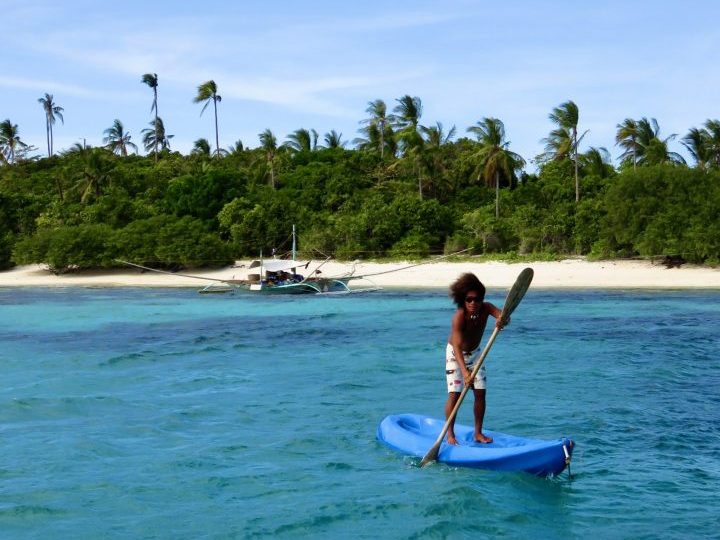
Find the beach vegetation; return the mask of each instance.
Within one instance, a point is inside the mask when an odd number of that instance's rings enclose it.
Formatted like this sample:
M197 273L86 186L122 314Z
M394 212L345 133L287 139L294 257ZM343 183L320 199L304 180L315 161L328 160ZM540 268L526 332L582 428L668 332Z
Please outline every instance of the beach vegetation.
M269 178L270 186L275 190L275 158L278 148L277 139L270 129L267 129L259 134L260 145L265 154L267 169L267 174Z
M517 173L524 167L525 162L521 156L509 150L509 143L506 139L504 125L502 121L496 118L484 118L474 126L469 127L468 131L476 135L479 143L479 148L473 156L477 163L474 173L477 175L478 179L482 178L487 185L495 190L495 217L499 219L500 186L502 181L507 187L514 187L517 183Z
M22 141L19 135L19 128L17 124L13 124L8 118L0 123L0 158L4 164L14 164L21 156L22 151L28 148L28 145Z
M570 159L574 166L575 199L577 203L580 199L579 168L579 154L578 150L579 144L587 131L578 137L579 109L576 103L570 100L554 108L548 118L557 126L544 141L546 142L544 161Z
M720 260L720 121L710 119L681 137L663 135L655 118L625 119L618 124L614 143L622 150L616 168L606 147L582 148L578 106L568 100L551 111L553 126L534 171L526 171L528 161L513 151L502 120L488 115L464 130L472 136L456 138L456 126L446 129L441 122L422 124L423 101L408 94L396 100L391 114L384 100L369 101L357 137L350 146L335 129L326 133L322 142L316 130L300 128L280 138L268 128L259 134L255 147L238 142L228 150L220 148L216 122L215 147L200 137L189 156L171 150L163 122L157 114L157 75L148 73L142 79L153 91L151 128L141 131L145 155L135 154L130 134L118 119L106 130L103 148L79 144L55 153L48 128L48 158L32 159L33 148L20 139L18 126L6 119L0 126L0 268L29 263L46 263L55 271L118 266L117 259L170 269L186 266L220 266L238 258L287 253L293 224L298 229L301 258L335 257L348 260L394 258L411 259L464 250L468 256L499 260L549 260L580 255L592 258L676 256L690 262L712 264ZM195 100L215 109L220 98L213 80L199 86ZM62 112L48 93L43 102L62 120ZM681 143L690 157L688 164L675 150Z

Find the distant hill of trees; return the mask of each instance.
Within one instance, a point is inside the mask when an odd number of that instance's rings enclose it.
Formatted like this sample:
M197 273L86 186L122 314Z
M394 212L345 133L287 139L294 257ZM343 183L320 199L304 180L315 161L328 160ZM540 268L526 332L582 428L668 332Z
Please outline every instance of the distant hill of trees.
M119 119L106 132L105 147L76 146L56 156L52 147L52 117L63 112L48 93L40 101L47 114L48 158L35 159L9 119L0 125L0 268L45 262L54 270L118 267L117 258L160 267L223 265L241 257L288 250L292 224L299 229L299 247L305 256L333 255L338 258L418 257L470 248L475 253L558 255L582 254L597 258L678 255L690 262L713 264L720 262L720 122L710 121L681 140L696 162L690 167L667 147L671 138L661 139L655 119L625 120L618 127L616 143L624 150L617 170L603 147L577 152L583 135L578 131L578 108L569 100L549 113L557 127L547 137L536 175L524 173L525 159L510 150L501 120L486 117L466 130L471 137L455 138L455 128L445 131L441 123L428 127L420 124L422 105L418 97L400 97L391 115L381 100L371 102L352 150L335 130L321 138L314 130L297 129L281 146L270 129L261 133L258 148L245 148L239 140L230 150L212 149L207 140L199 139L191 156L172 152L162 119L155 115L142 140L148 156L133 155L134 144ZM217 87L209 81L200 87L196 100L217 109ZM156 91L157 80L148 75L144 82Z

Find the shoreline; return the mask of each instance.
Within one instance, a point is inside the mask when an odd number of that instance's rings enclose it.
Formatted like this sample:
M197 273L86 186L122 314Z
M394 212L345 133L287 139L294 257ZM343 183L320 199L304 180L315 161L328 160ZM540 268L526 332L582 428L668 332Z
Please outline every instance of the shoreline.
M561 289L587 288L598 289L720 289L720 268L703 267L685 264L678 268L670 268L647 261L625 260L588 261L578 258L547 262L514 263L494 262L429 262L418 265L406 262L382 263L357 263L354 275L368 275L372 283L383 288L446 288L463 272L474 272L488 288L510 287L521 270L526 267L534 268L535 274L532 286L536 288ZM234 266L214 270L182 271L186 276L128 269L123 270L84 271L59 275L52 274L44 265L27 265L0 272L0 288L25 287L51 288L56 287L160 287L173 288L180 287L201 288L214 280L243 279L248 273L249 261L237 261ZM352 271L353 263L311 261L305 276L320 266L323 277L342 276ZM365 279L351 282L351 287L361 288L370 284Z

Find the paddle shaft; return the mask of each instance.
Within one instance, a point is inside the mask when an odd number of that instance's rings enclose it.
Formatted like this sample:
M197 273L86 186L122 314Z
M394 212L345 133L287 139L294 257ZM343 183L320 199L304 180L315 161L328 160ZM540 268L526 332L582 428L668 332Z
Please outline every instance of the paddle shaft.
M533 272L529 267L522 271L508 294L506 301L499 319L498 320L503 327L507 323L510 315L515 309L524 296L532 280ZM438 452L444 438L451 424L455 418L462 402L470 386L466 383L453 409L447 419L439 436L431 448L424 457L420 465L422 467L437 459ZM472 370L470 380L473 381L482 365L500 330L497 325L494 330L475 365Z

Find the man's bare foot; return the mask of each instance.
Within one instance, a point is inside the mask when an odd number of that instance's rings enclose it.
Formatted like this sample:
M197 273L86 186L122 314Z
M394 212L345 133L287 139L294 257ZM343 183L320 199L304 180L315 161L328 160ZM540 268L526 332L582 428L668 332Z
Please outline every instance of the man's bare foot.
M488 444L493 442L493 439L484 435L481 432L480 434L476 434L474 437L475 442L477 442L483 444Z
M457 445L458 443L455 436L453 435L448 434L447 439L447 443L451 445Z

